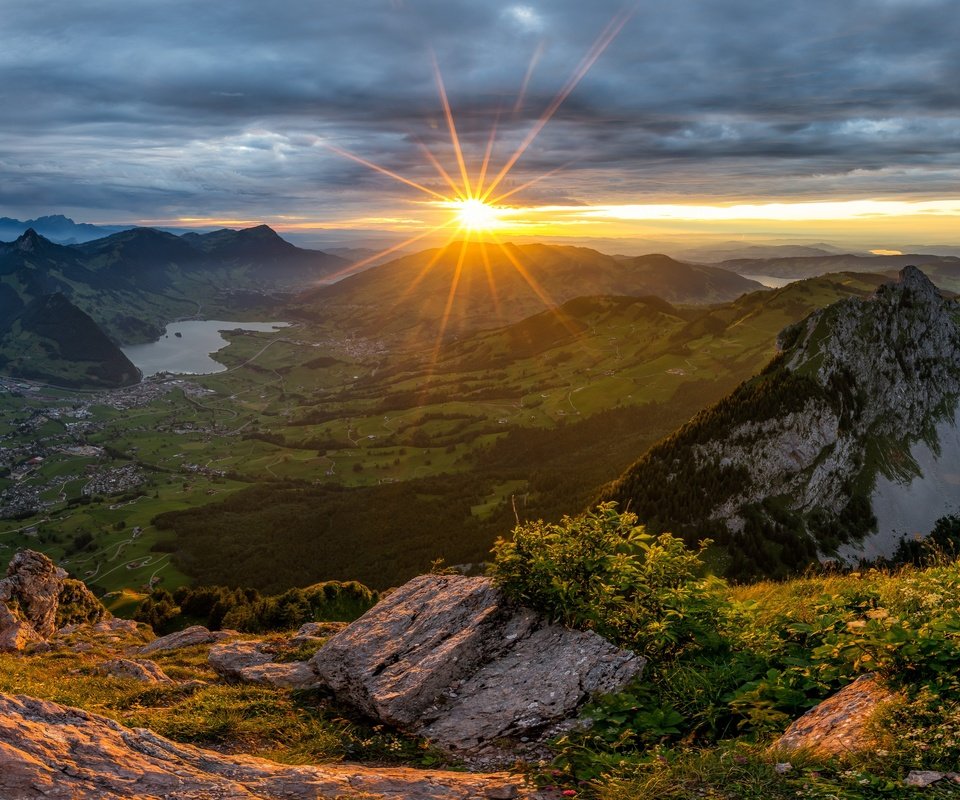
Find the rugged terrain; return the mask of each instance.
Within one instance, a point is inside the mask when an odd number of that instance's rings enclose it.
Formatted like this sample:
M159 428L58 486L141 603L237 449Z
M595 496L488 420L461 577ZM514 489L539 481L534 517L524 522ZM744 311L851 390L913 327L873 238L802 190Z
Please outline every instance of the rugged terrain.
M917 268L907 266L895 282L881 285L871 298L848 298L815 313L780 334L781 352L761 374L654 447L604 494L632 507L643 518L675 523L692 535L717 529L734 554L734 572L746 569L745 557L749 548L759 548L764 569L801 562L819 550L832 552L840 543L861 538L876 528L871 501L878 476L899 477L886 490L896 492L918 475L911 471L911 447L921 440L931 440L938 420L952 420L960 387L960 331L957 308Z

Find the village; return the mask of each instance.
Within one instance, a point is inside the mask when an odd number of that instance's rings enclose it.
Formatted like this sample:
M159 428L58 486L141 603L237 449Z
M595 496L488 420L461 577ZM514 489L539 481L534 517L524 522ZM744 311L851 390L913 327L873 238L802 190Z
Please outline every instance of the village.
M25 519L43 512L67 500L63 490L70 483L81 483L80 494L87 497L116 495L142 487L148 480L143 468L135 462L115 463L106 445L89 441L115 423L118 415L148 406L176 389L194 401L209 395L211 391L181 378L160 374L134 386L101 392L67 392L27 381L0 377L0 519ZM203 426L185 424L193 432L207 433ZM198 465L184 464L184 470L198 472ZM56 464L56 470L44 469L52 463Z

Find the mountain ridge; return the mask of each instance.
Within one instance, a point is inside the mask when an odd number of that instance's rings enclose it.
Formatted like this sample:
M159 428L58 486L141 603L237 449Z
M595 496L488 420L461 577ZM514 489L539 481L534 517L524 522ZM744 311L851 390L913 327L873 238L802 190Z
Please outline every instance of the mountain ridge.
M781 352L760 375L656 445L602 494L659 523L670 517L689 538L719 530L717 538L734 552L733 573L745 573L751 559L773 575L816 558L817 552L832 553L841 543L859 540L876 526L870 499L876 477L885 470L884 457L904 458L913 442L930 435L930 424L953 410L960 392L960 330L956 302L946 299L918 268L907 266L897 281L881 285L870 299L846 298L783 330L779 341Z

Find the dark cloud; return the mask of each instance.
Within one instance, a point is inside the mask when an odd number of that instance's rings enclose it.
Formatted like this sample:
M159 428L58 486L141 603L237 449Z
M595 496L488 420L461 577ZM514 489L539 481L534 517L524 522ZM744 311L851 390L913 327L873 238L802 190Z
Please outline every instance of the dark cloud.
M116 0L7 0L0 43L0 213L25 216L66 209L92 219L212 215L333 217L370 214L413 198L410 190L323 148L327 140L432 187L442 186L418 147L422 141L455 173L431 66L432 52L440 64L468 156L478 165L493 119L500 113L497 163L504 162L623 3L605 0L383 0L198 3L186 0L151 3ZM622 201L699 196L931 195L957 185L960 142L960 19L953 0L817 0L788 4L740 0L650 0L637 4L634 15L520 161L509 187L564 164L564 170L525 194L528 200ZM517 95L535 52L539 57L518 109Z

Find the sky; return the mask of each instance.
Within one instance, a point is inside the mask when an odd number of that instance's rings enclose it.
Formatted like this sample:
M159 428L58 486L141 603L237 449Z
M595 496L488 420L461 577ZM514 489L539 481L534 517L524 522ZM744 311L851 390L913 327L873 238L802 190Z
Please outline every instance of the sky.
M449 201L467 195L439 88L443 84L473 193L495 127L484 188L517 156L489 199L510 191L495 216L505 235L826 241L891 248L917 243L960 244L960 18L955 0L803 0L789 4L757 0L357 0L186 2L179 0L4 0L0 25L0 215L22 218L60 212L87 222L191 226L269 224L281 230L424 236L453 217ZM442 178L431 157L449 174Z

